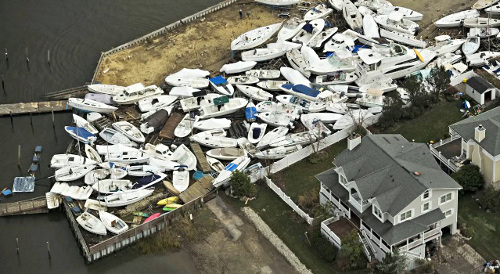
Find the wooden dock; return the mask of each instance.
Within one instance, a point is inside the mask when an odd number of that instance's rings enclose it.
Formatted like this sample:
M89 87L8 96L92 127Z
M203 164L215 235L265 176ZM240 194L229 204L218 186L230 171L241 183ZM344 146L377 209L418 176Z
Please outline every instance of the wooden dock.
M49 92L44 95L44 98L48 100L62 100L74 97L81 98L83 98L88 92L87 86L83 84L83 86L66 89L57 91Z
M214 179L212 176L207 174L199 180L193 184L186 190L179 195L179 197L184 203L188 203L201 197L205 197L208 193L214 189L212 183Z
M4 104L0 104L0 116L16 115L31 114L35 114L56 112L65 111L71 110L71 107L67 106L67 100L62 100L60 101L56 101L34 102L22 103Z
M162 129L159 134L159 137L164 138L170 139L174 139L175 137L174 133L175 129L180 122L184 117L184 115L176 112L174 112L170 116Z
M121 121L123 120L127 121L138 120L141 118L141 114L137 111L135 106L133 105L131 106L125 107L121 106L119 109L114 112L114 116L115 116L117 120Z
M205 154L198 143L190 143L190 146L193 152L198 160L198 165L203 172L206 173L210 172L211 170L211 168L208 162L207 162Z
M37 198L15 202L10 203L0 204L0 216L19 215L31 214L48 213L47 202L45 195Z

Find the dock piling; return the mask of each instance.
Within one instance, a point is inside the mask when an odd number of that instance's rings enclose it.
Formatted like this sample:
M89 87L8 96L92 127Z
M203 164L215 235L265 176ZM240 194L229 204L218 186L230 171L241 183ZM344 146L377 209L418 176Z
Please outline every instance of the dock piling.
M50 67L50 50L48 50L47 53L47 62L49 65Z
M53 108L51 109L52 121L53 127L55 127L55 119L54 112Z
M5 57L7 69L9 66L9 61L7 48L5 48Z
M13 115L12 111L9 111L11 123L12 126L13 124Z
M19 257L19 241L17 237L16 239L16 252Z
M21 153L21 145L18 145L18 166L21 167L21 161L20 163Z
M5 93L5 81L3 73L1 76L2 82L2 88Z
M33 126L32 113L32 112L29 113L30 117L30 124L33 129Z
M48 241L46 242L47 246L48 255L49 261L51 258L50 245Z
M25 51L26 55L26 59L28 71L30 70L30 62L28 53L28 49L27 46Z

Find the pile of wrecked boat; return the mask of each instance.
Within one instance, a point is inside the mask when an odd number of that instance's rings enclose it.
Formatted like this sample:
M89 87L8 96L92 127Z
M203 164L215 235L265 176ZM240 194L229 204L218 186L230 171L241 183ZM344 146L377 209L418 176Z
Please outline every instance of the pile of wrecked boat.
M198 160L192 150L185 145L190 142L197 143L202 147L212 171L213 187L228 186L233 171L255 171L262 167L259 161L280 159L317 140L366 120L383 110L385 94L392 93L404 100L409 99L406 91L398 86L395 80L442 65L454 75L461 73L470 66L488 65L488 59L500 55L495 52L475 52L480 48L481 39L499 32L494 27L500 24L498 20L479 17L479 11L474 9L449 15L435 22L439 28L464 26L471 29L466 39L452 39L447 35L437 36L432 47L416 37L423 14L406 8L394 6L385 0L361 0L354 3L349 0L329 0L330 7L324 4L316 5L306 12L302 18L294 17L282 22L258 28L242 34L231 43L231 49L241 61L225 64L220 69L220 75L212 75L206 70L185 68L166 77L164 88L137 83L126 87L114 85L94 84L88 85L89 93L83 98L69 98L68 104L85 115L74 114L74 124L64 128L80 145L79 153L54 155L50 163L55 170L56 182L50 192L86 202L97 208L113 208L127 206L152 195L156 184L164 182L178 194L190 188L191 175L196 171ZM98 210L96 215L88 211L79 214L77 220L84 229L99 235L105 235L107 231L117 234L127 230L129 226L122 220L106 210ZM134 105L141 113L141 121L118 121L99 131L93 123L102 116L109 117L120 107ZM175 143L171 145L146 143L147 136L160 131L175 112L183 117L174 127ZM327 19L335 11L343 14L349 28L342 32ZM168 212L182 206L174 196L157 202ZM265 5L286 6L297 4L296 0L256 0ZM279 58L285 62L281 68L269 68L269 61ZM148 217L145 222L161 216L157 213ZM485 11L494 13L495 5ZM465 54L465 64L460 62Z

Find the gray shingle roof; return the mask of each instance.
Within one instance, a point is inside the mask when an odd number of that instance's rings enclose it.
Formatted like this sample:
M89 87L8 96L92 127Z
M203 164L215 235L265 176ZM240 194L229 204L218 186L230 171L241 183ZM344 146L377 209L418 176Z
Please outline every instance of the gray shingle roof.
M382 237L384 241L390 245L396 244L404 240L427 230L429 225L433 224L445 218L444 215L439 208L418 217L404 222L394 226L390 221L382 222L372 214L371 206L362 213L361 213L347 201L349 197L349 194L347 190L338 183L338 175L333 168L316 175L316 178L332 191L334 195L344 201L347 206L351 209L351 213L360 217L366 225L374 230L378 235ZM381 199L377 200L381 208L385 203L389 203L395 199L387 199L387 197L394 197L392 193L400 193L401 190L395 189L385 193Z
M468 85L474 89L476 91L480 93L484 93L487 90L494 87L493 85L483 78L479 76L474 76L467 80L467 85Z
M475 139L475 128L480 124L486 129L485 138L478 144L489 153L494 156L500 155L500 106L476 116L473 116L466 119L458 122L449 126L456 132L466 141L471 139Z
M461 189L460 185L445 173L441 169L425 144L408 142L402 135L382 134L365 136L359 145L351 151L345 150L334 159L334 165L342 167L349 181L356 181L356 185L363 200L376 198L380 205L382 211L395 216L428 188L440 188ZM364 158L362 167L359 167L359 158ZM413 172L419 172L418 176Z

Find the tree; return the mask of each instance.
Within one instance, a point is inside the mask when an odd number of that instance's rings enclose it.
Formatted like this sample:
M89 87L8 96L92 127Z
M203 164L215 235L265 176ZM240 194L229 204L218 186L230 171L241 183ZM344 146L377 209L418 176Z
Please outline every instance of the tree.
M439 66L441 67L437 68L431 70L428 82L432 88L431 91L433 95L433 98L435 102L439 101L439 97L441 92L443 92L449 88L450 83L450 79L447 72L444 67L445 66Z
M380 117L378 121L378 127L381 127L383 129L388 128L392 126L401 119L402 109L403 103L399 95L398 96L392 97L387 96L384 100L384 107L382 111L382 115Z
M409 97L409 101L411 105L411 108L417 108L418 110L422 110L425 108L429 107L429 95L425 89L421 81L419 80L417 75L413 75L405 79L403 83L403 87L407 90Z
M483 193L479 201L480 205L487 209L491 210L492 212L496 212L500 211L500 190L497 190L490 186Z
M257 189L255 185L250 182L250 178L242 172L237 170L235 170L232 174L230 179L231 185L232 190L234 195L240 197L252 197L256 195Z
M357 230L353 229L350 233L343 237L341 240L342 245L339 253L337 263L339 267L344 270L357 269L362 267L362 263L364 263L363 256L363 248L358 235Z
M451 175L452 178L460 184L463 188L462 192L474 192L482 188L484 184L484 180L481 173L479 167L476 165L471 164L463 166L458 172Z
M396 248L392 254L387 254L383 261L377 266L377 273L390 274L397 274L406 273L407 263L407 257L399 252L399 249Z

